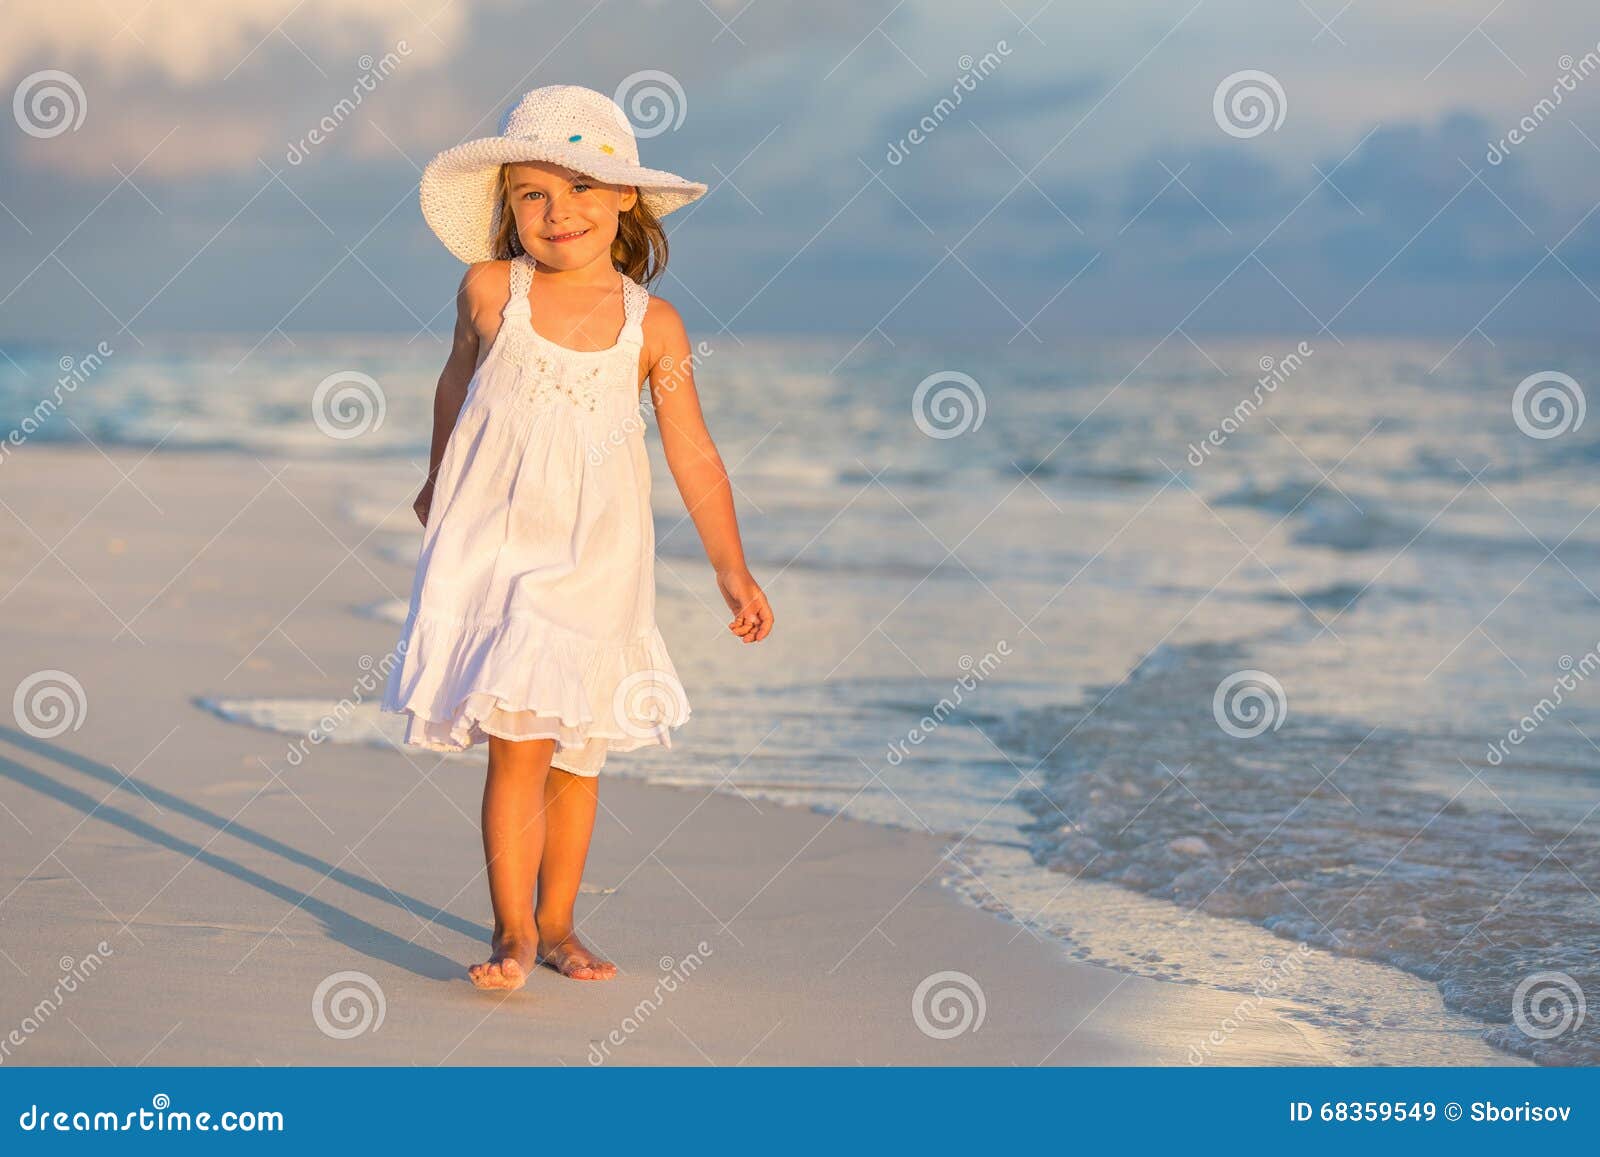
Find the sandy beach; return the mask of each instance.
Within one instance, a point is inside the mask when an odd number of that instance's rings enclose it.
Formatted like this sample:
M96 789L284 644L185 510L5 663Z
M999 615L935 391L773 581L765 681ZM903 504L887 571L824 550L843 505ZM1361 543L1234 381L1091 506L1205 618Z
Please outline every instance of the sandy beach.
M356 476L367 494L411 495L404 463L357 468L208 453L175 454L28 447L4 464L3 576L9 688L40 672L66 673L83 691L51 725L36 711L26 731L8 720L0 769L4 829L0 1027L25 1026L4 1059L11 1064L1065 1064L1188 1064L1187 1049L1237 1010L1241 994L1133 976L1073 960L1061 944L964 902L951 887L950 840L732 794L609 778L579 914L585 936L621 963L621 977L605 984L565 981L546 969L511 996L475 992L462 975L489 935L476 816L482 775L473 763L364 745L318 744L294 760L283 735L226 721L198 703L203 696L349 697L361 659L393 645L391 625L350 613L377 597L403 598L410 575L340 516ZM1309 1027L1276 1017L1270 1000L1233 1028L1212 1063L1337 1064L1341 1057ZM689 729L663 762L696 759ZM927 983L922 1017L912 1013L918 986L945 971L966 976ZM689 633L664 610L663 628L675 643ZM808 628L796 615L785 625L797 643Z

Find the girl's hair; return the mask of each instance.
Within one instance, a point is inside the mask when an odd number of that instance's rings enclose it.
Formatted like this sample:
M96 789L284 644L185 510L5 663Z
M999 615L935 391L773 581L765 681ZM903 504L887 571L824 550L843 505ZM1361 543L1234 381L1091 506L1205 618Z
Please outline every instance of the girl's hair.
M665 271L668 254L667 237L659 219L639 196L632 208L619 213L617 234L612 243L611 256L613 266L643 286L656 279ZM496 195L499 200L500 222L492 247L495 259L507 260L524 252L515 228L515 219L510 200L509 163L501 165L496 181Z

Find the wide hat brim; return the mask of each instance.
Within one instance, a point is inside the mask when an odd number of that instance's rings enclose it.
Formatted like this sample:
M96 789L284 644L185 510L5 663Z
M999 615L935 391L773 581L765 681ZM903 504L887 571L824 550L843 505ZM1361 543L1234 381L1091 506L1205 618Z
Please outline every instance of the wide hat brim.
M496 181L502 164L539 160L572 169L606 183L638 187L640 198L659 219L706 194L708 186L662 170L652 169L580 146L507 137L487 137L465 142L439 153L426 166L419 184L423 218L451 253L468 264L505 256L491 251L491 242L500 225Z

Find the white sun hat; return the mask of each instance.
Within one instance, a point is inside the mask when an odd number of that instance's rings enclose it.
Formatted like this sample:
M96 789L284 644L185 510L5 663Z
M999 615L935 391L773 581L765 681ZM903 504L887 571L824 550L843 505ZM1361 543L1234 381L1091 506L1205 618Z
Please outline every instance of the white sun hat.
M420 180L421 209L427 223L453 255L468 264L508 256L491 251L500 226L500 204L496 184L501 164L537 160L570 168L605 183L636 186L641 199L659 218L705 195L709 187L668 172L640 166L634 130L622 108L608 95L578 85L549 85L529 91L503 116L500 135L468 141L438 153L427 165Z

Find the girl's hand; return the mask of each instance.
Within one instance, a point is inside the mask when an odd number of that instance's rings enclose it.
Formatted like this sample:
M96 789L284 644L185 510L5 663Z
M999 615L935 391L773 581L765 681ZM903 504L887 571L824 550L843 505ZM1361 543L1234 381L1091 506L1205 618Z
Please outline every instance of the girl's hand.
M758 642L767 637L776 619L764 593L746 568L717 575L718 588L735 617L728 628L746 643Z
M433 495L433 484L430 480L422 488L413 504L413 509L423 526L426 526L431 507L431 503Z

